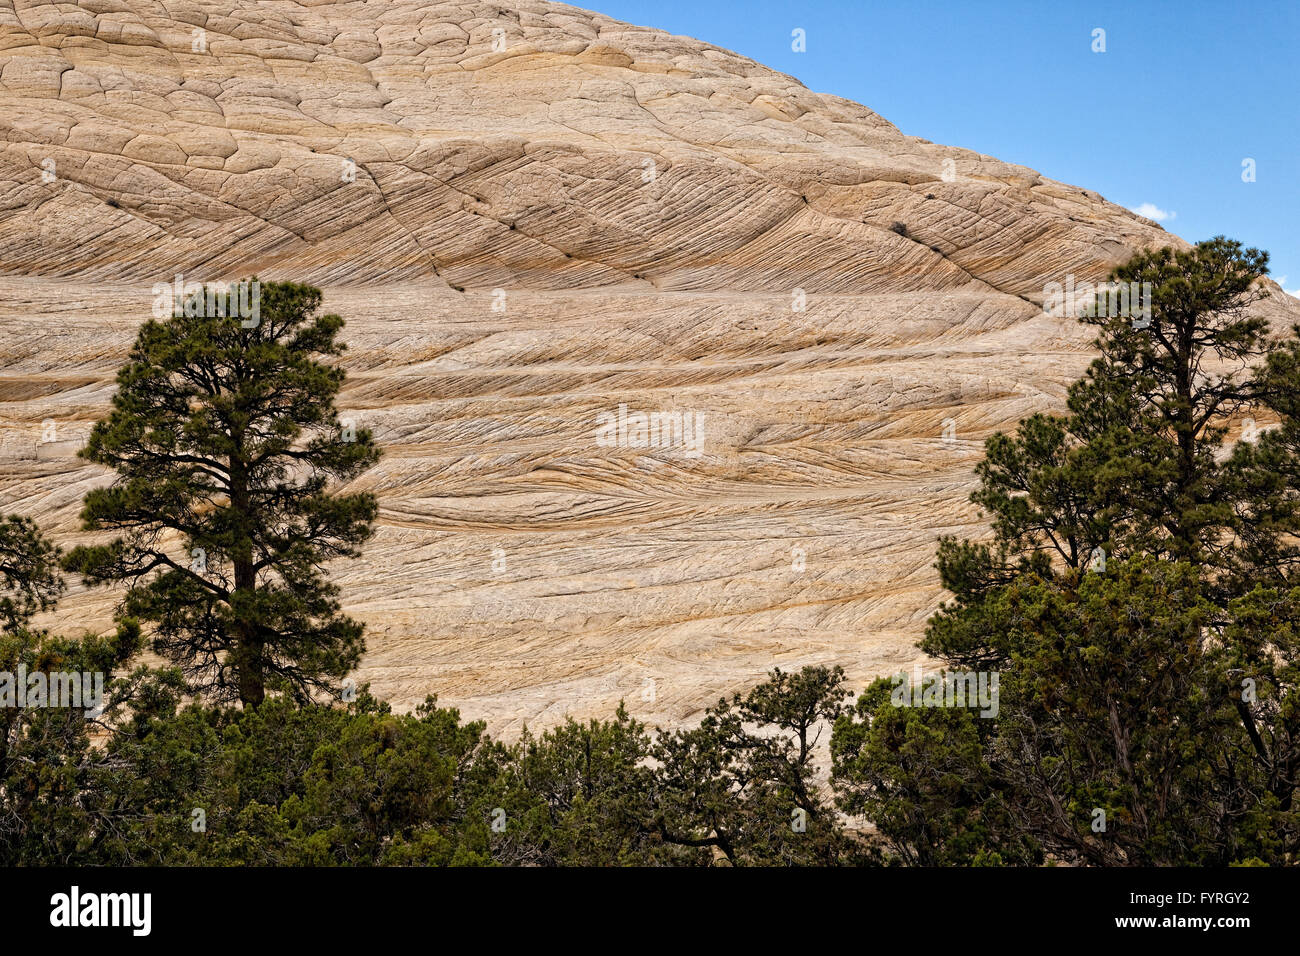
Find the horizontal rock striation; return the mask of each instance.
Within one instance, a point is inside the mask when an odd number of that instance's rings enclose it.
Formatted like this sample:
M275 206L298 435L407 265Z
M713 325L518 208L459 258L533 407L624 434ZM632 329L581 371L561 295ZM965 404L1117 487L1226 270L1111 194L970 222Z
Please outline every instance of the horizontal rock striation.
M381 528L362 560L338 568L348 610L368 622L370 650L359 677L404 706L431 692L502 729L606 712L622 697L638 717L673 725L775 665L840 662L856 681L912 664L923 620L942 596L931 563L939 534L979 534L979 517L966 500L983 436L1059 401L1089 359L1087 329L1042 312L1043 287L1071 275L1094 282L1138 248L1182 241L1095 194L989 157L904 135L880 116L725 50L554 3L326 3L96 0L80 3L0 3L0 510L31 513L71 544L81 495L108 475L74 458L161 283L260 276L321 284L328 309L348 318L346 415L375 430L388 455L358 483L381 494ZM115 595L75 586L53 623L66 628L108 626ZM1300 309L1279 295L1264 306L1277 323L1294 322Z

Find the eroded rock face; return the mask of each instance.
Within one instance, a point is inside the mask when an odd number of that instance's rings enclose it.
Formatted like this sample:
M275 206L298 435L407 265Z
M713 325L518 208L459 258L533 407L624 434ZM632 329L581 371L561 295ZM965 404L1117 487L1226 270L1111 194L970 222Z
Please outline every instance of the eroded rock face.
M863 106L819 93L729 51L541 0L510 3L95 2L0 5L0 509L33 514L70 544L81 495L108 475L71 455L110 398L114 373L151 306L153 283L261 276L321 284L328 308L348 318L346 414L374 429L389 454L360 484L381 494L382 524L364 559L338 568L348 610L368 623L370 652L359 677L402 706L433 692L501 731L608 711L620 697L638 717L672 725L775 665L840 662L857 682L911 664L923 621L940 598L932 551L940 533L979 534L979 517L966 500L983 436L1058 402L1088 360L1089 331L1041 310L1046 283L1098 279L1138 247L1182 242L1099 196L1003 161L909 137ZM115 594L75 588L52 624L106 627ZM1300 311L1279 294L1265 308L1283 325Z

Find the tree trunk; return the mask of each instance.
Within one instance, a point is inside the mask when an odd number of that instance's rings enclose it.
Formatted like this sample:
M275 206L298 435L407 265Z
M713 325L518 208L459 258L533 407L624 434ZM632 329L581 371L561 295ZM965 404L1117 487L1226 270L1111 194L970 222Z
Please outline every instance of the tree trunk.
M260 705L265 697L265 670L264 666L265 644L257 623L248 608L247 599L252 597L256 589L256 577L250 536L247 530L251 519L247 487L247 474L242 460L233 455L230 460L231 494L231 508L236 513L240 536L231 556L234 572L234 590L232 604L235 614L235 645L233 654L239 697L242 705L246 707Z
M1192 355L1193 345L1191 337L1195 330L1194 321L1189 321L1187 328L1180 333L1179 352L1176 357L1176 385L1178 406L1176 412L1176 437L1179 450L1177 499L1176 506L1180 514L1195 505L1196 460L1195 411L1193 407ZM1194 562L1198 556L1197 532L1179 516L1175 535L1175 558Z

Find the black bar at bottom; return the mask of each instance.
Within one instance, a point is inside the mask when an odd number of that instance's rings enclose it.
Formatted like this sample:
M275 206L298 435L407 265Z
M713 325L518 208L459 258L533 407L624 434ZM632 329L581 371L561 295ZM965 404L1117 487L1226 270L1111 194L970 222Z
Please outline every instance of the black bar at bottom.
M1274 935L1291 929L1300 882L1297 870L1243 868L1222 870L1020 869L697 870L485 869L141 869L13 869L0 871L7 944L33 937L120 940L130 944L211 940L218 945L246 942L377 946L392 932L434 930L432 941L463 947L464 931L496 944L510 934L534 943L552 937L561 943L598 924L664 944L708 925L731 938L767 934L786 922L808 934L838 926L874 948L887 940L981 945L996 938L1009 941L1044 928L1077 940L1137 938L1186 941L1191 935L1226 944L1260 931ZM117 920L117 926L70 925Z

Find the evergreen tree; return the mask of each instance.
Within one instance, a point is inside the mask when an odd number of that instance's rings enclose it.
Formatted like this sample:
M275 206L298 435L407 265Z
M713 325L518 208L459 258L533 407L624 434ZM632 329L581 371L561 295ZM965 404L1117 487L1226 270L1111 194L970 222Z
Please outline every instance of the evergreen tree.
M809 666L792 675L777 669L748 693L719 701L695 728L660 733L652 752L657 765L653 826L667 844L718 852L731 865L833 865L852 858L857 847L845 837L832 807L827 805L814 781L816 750L822 728L834 724L846 695L842 668Z
M923 711L901 717L866 696L837 729L837 787L845 801L879 815L903 858L989 859L979 834L1005 845L1037 846L1058 859L1105 864L1225 863L1254 859L1289 860L1300 848L1300 828L1291 809L1300 761L1294 602L1290 592L1300 530L1300 424L1295 420L1300 341L1277 343L1251 306L1263 297L1268 254L1219 237L1184 251L1165 249L1139 254L1111 274L1115 282L1151 284L1148 316L1084 315L1100 329L1099 357L1068 393L1068 415L1033 415L1013 434L990 437L973 499L991 516L992 542L942 540L938 555L939 576L954 598L931 618L921 648L953 668L1002 671L1000 716L988 722ZM1229 445L1233 417L1252 410L1277 416L1283 423L1256 443ZM947 790L917 777L918 758L931 767L969 767L969 780ZM895 793L916 792L932 809L928 829L899 815Z
M102 813L101 786L117 769L109 756L92 742L92 731L106 731L130 705L141 713L149 711L149 700L166 682L166 675L150 675L142 669L116 676L140 649L139 629L128 623L113 634L69 639L32 626L34 613L53 609L65 584L58 566L58 551L29 518L11 516L0 519L0 865L62 865L102 861L100 842L108 831ZM69 694L72 681L80 686Z
M66 586L60 571L58 549L46 539L32 520L21 516L0 516L0 628L7 632L14 632L27 625L33 615L52 608Z
M364 647L361 625L340 613L336 589L322 569L330 559L356 556L378 511L374 495L331 490L372 466L380 455L368 430L344 428L333 402L345 379L341 368L318 359L339 356L345 347L336 339L344 321L336 315L317 315L322 295L312 287L287 283L261 284L259 320L187 314L144 324L119 378L110 416L96 425L81 456L118 472L113 484L88 493L82 514L85 529L118 532L111 543L75 548L65 563L94 584L129 584L119 615L151 625L154 650L181 666L193 689L214 699L260 704L269 688L305 701L314 691L328 690L357 664Z
M1003 797L993 785L995 777L984 753L997 721L982 719L972 709L899 707L892 703L898 677L877 679L837 721L832 739L832 772L837 806L849 815L872 821L885 845L884 862L920 866L989 865L1026 865L1041 862L1042 854L1037 842L1020 832Z

